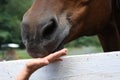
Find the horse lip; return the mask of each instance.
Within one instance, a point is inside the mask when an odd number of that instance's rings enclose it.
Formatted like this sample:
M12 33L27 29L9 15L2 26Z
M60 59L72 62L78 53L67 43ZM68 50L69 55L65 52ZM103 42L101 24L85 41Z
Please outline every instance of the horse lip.
M49 54L44 54L44 55L40 53L34 52L32 52L27 50L29 54L32 58L42 58L48 55Z
M60 50L64 48L64 43L65 45L67 40L65 39L69 36L67 35L60 43L53 51L52 53Z
M59 45L54 49L52 53L53 53L60 50L64 48L65 39L63 39Z
M55 48L53 52L51 53L53 53L60 50L64 48L63 45L64 44L60 44L57 48Z

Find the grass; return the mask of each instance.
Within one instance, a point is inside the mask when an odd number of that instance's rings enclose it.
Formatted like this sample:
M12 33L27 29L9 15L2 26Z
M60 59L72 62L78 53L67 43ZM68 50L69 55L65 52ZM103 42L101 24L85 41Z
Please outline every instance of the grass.
M68 55L76 55L85 54L96 53L103 52L101 47L97 47L89 46L90 47L86 47L74 48L68 48ZM23 50L17 49L16 51L18 55L19 59L30 59L31 58L26 51L27 50ZM1 55L2 52L0 50L0 60L2 57L2 53Z
M30 59L31 58L26 51L27 50L17 50L18 55L19 59Z
M23 50L17 49L16 51L18 55L18 58L21 59L30 59L31 58L26 51L27 50ZM0 50L0 61L2 58L2 52Z

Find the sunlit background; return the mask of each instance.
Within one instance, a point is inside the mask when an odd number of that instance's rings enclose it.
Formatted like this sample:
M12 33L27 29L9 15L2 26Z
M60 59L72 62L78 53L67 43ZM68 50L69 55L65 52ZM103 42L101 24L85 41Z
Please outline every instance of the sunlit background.
M0 0L0 59L1 61L4 60L22 59L26 59L31 58L27 53L23 44L22 45L21 36L21 32L20 30L22 17L23 15L31 5L32 4L34 0ZM87 36L80 38L64 46L68 48L68 55L78 55L82 54L95 53L102 52L102 49L99 42L98 38L96 36L90 37L85 37ZM7 45L10 44L13 43L19 45L19 48L17 47L14 48L9 46Z

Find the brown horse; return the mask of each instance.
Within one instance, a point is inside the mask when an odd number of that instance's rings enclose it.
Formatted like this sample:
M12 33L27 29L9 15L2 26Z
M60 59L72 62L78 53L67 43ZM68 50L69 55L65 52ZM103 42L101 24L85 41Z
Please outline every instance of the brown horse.
M23 41L26 46L27 50L32 57L42 57L47 55L64 47L63 46L63 45L79 37L84 36L98 35L100 41L105 52L106 51L113 51L120 50L120 4L120 0L35 0L35 1L31 7L25 14L23 18L22 25L22 37Z

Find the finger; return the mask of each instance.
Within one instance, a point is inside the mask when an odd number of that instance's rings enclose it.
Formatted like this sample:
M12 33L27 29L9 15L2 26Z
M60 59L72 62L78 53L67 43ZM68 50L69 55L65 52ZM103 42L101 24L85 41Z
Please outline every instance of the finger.
M61 50L51 54L46 57L45 57L48 61L52 62L50 61L53 61L58 58L62 56L66 55L67 51L67 49L63 49Z
M60 58L56 58L58 59L53 60L53 62L64 61Z
M49 63L58 61L62 61L62 59L58 58L64 55L66 55L67 49L63 49L59 51L49 55L48 56L44 58L40 58L32 59L27 63L27 67L31 69L34 65L34 70L38 68L42 67L49 64Z
M32 68L37 66L39 68L49 64L49 61L47 59L41 58L35 58L37 59L32 59L27 62L26 65L27 67L31 69Z

